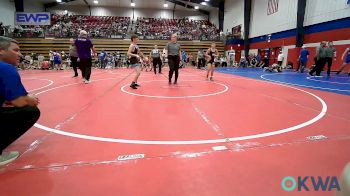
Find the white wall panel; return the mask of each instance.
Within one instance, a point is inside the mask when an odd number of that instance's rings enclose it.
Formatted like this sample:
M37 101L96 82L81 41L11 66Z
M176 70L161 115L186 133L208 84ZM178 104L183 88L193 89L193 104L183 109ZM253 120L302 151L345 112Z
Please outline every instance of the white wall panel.
M210 22L216 26L218 29L219 27L219 16L218 18L219 9L214 9L210 12L210 16L209 18Z
M346 0L321 0L323 1L317 0L307 0L305 15L304 25L307 26L320 23L339 19L343 18L350 17L350 6L346 4Z
M279 0L278 9L279 10L275 13L267 16L268 0L252 0L251 21L250 38L257 37L263 35L279 32L296 28L297 10L297 0Z
M239 26L237 25L242 25L242 33L244 30L244 1L242 0L227 0L225 1L224 20L224 25L223 30L225 34L227 31L231 32L232 27Z
M15 5L13 1L7 0L2 0L0 3L0 20L5 26L9 25L13 26L14 25L14 21Z

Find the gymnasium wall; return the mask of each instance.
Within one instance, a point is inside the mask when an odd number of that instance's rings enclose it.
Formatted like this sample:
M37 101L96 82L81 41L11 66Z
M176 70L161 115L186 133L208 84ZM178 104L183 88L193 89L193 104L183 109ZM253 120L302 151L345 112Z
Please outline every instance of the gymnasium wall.
M320 23L326 22L343 18L350 17L350 6L348 5L347 4L347 0L321 0L323 1L315 0L307 0L306 10L304 24L306 26L312 25Z
M44 6L43 5L43 4L38 1L33 1L23 0L24 8L24 12L44 12L45 10Z
M7 0L1 0L0 5L0 20L5 26L9 25L14 26L14 21L15 5L13 1Z
M210 11L209 21L213 24L218 28L219 28L219 16L218 18L219 9L212 9L214 10Z
M244 20L244 1L242 0L227 0L225 1L224 20L224 25L223 30L225 34L227 31L231 32L232 27L239 26L237 25L242 25L242 33L244 30L244 26L243 28Z
M134 9L134 13L132 8L105 7L100 6L98 7L91 7L91 15L100 16L121 16L134 18L141 17L164 18L173 18L173 11L170 9L161 10L157 9ZM66 9L70 14L81 15L90 15L88 7L84 6L62 5L58 5L47 10L51 11L49 12L62 14ZM174 18L182 18L187 17L191 19L202 20L207 20L209 17L199 12L182 10L175 10Z
M297 0L279 0L278 9L279 10L275 13L267 16L268 0L252 0L251 18L250 31L250 36L251 38L283 31L295 28L296 27L297 11Z

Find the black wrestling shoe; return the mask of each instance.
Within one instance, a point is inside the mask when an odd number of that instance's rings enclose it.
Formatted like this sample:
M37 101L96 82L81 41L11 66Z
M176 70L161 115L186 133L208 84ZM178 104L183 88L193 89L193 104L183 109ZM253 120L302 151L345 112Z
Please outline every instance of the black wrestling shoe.
M133 89L137 89L136 85L137 84L133 83L129 86Z

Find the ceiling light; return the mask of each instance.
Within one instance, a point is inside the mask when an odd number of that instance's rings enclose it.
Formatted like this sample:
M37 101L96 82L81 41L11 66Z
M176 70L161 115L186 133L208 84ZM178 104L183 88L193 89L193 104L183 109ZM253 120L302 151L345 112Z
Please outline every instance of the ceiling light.
M206 0L204 1L209 2L211 0Z
M195 6L194 9L199 9L199 6Z
M56 2L61 3L63 1L61 0L56 0Z
M163 6L166 8L168 7L168 4L166 3L165 2Z
M94 0L94 3L96 4L100 3L96 0Z
M133 1L130 5L133 7L135 7L135 3Z
M201 5L207 5L207 3L205 2L201 2Z

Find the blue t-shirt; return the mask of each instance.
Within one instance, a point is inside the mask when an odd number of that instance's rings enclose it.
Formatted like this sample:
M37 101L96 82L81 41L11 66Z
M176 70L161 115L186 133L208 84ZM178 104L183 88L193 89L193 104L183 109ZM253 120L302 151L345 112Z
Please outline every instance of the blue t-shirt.
M309 51L306 49L302 49L300 53L300 62L304 62L303 63L307 62L308 58L306 57L309 55Z
M25 96L28 94L23 85L21 81L20 75L18 74L17 70L14 66L7 63L1 62L0 63L0 107L2 106L5 101L11 101L21 96Z
M259 63L261 60L261 56L259 54L256 56L256 59Z
M82 37L80 37L75 41L75 45L77 49L78 57L82 59L87 59L91 58L91 49L93 46L92 42L88 38Z
M100 57L101 60L105 60L107 54L105 53L107 52L101 52Z
M182 60L185 61L187 60L187 55L184 51L182 54Z
M350 49L349 47L345 58L345 63L350 63Z

